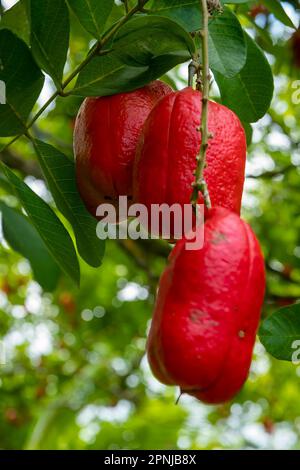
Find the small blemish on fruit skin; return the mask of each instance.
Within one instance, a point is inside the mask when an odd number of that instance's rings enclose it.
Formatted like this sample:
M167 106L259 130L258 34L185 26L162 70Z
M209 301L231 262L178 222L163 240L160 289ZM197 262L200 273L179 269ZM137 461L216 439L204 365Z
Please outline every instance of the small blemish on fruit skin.
M190 312L190 320L194 323L198 323L205 322L205 324L208 324L213 327L216 326L218 326L219 322L212 320L207 320L207 314L204 312L200 310L195 309Z
M240 330L238 333L239 338L243 339L243 337L244 339L246 334L245 331L241 330Z
M211 241L212 244L217 245L223 241L227 241L227 238L225 234L224 233L215 231L213 239Z

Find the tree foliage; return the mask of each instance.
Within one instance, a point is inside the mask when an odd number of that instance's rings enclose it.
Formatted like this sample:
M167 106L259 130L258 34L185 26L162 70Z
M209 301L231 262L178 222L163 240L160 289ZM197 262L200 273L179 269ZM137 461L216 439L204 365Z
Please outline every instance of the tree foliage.
M138 88L159 77L178 89L187 85L188 65L199 45L191 33L201 28L201 12L198 0L188 2L181 0L144 1L20 0L10 8L1 5L0 40L0 79L6 83L6 104L0 106L0 208L2 223L0 243L0 321L1 348L6 352L5 365L0 365L0 447L6 449L107 449L228 448L299 447L298 366L277 359L291 360L294 350L290 343L300 338L297 300L300 296L299 140L300 103L299 70L292 43L299 20L296 1L223 1L223 14L214 14L209 23L210 66L215 79L211 92L214 99L233 109L243 122L248 136L248 163L243 215L253 226L263 247L267 271L267 290L261 329L249 380L234 402L218 407L205 407L184 395L175 407L176 391L162 386L151 376L145 357L145 342L157 282L170 249L164 241L110 241L106 246L96 238L95 222L85 209L76 191L72 146L72 135L75 117L84 97L109 95ZM262 343L276 359L267 354Z

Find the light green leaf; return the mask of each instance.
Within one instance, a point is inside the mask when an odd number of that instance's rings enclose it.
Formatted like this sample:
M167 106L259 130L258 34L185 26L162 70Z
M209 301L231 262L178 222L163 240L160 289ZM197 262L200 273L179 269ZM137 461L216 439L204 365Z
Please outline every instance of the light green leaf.
M290 306L280 309L265 320L263 322L259 331L259 336L260 340L268 352L276 358L281 360L292 361L292 357L296 349L300 350L300 304L295 304Z

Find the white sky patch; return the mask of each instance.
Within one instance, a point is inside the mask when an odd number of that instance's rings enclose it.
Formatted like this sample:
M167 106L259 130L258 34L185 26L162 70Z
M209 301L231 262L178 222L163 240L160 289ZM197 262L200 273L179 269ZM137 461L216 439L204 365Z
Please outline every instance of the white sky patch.
M42 313L42 305L41 288L38 283L37 283L33 281L29 284L27 291L27 296L25 302L25 306L27 310L31 313L36 315Z
M31 176L27 176L25 179L26 184L39 196L43 199L48 203L50 203L53 201L52 197L45 184L44 181L35 178Z
M37 101L38 105L41 107L45 104L55 91L55 87L51 78L47 75L45 75L45 79L43 87L39 97ZM45 110L45 115L55 108L55 102L53 101L48 107L46 111Z
M148 391L149 389L150 394L157 393L161 393L163 394L166 389L166 386L161 383L155 378L150 369L150 368L146 355L145 355L142 360L140 364L140 367L143 372L144 379L146 383L147 387L148 390L145 392L149 395Z
M134 282L129 282L118 292L117 296L118 300L125 302L131 302L137 300L146 300L148 297L149 293L147 288L142 286Z
M45 324L40 324L35 327L30 346L28 348L28 352L31 358L37 358L43 355L49 355L52 351L52 338L51 334L49 330Z
M19 1L17 0L2 0L2 4L5 9L11 8L14 5Z
M97 420L105 422L122 423L127 421L133 409L132 403L126 400L120 400L115 407L106 406L88 405L79 413L76 421L79 426L84 427L88 426L92 421Z

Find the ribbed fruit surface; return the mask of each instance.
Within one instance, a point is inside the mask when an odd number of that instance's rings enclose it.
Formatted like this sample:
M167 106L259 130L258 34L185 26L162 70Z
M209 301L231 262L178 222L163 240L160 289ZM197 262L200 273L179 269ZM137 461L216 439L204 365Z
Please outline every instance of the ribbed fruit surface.
M134 173L134 200L139 203L144 203L148 208L153 204L172 203L189 204L196 165L196 157L200 148L201 137L198 131L202 107L200 92L188 87L181 91L170 94L159 101L153 109L144 126L139 142ZM237 116L229 109L215 102L209 102L209 116L208 123L209 131L214 137L210 139L207 154L207 166L204 173L213 206L221 206L236 212L240 212L244 180L246 156L246 140L244 130ZM202 195L199 195L199 203L203 202Z
M178 242L170 256L169 264L161 278L155 310L147 345L148 357L153 373L161 382L171 385L179 385L182 391L190 394L207 403L220 403L231 399L240 389L248 376L265 290L265 279L264 262L258 242L250 227L234 213L222 208L215 208L210 211L204 226L204 247L196 251L187 251L184 239Z
M144 123L154 105L159 99L172 91L169 86L160 81L156 81L144 87L129 93L123 93L107 97L91 98L86 98L79 111L76 121L74 132L74 149L76 160L77 183L82 198L90 212L95 216L98 205L102 203L109 203L116 204L120 195L132 197L132 183L133 163L135 156L137 143Z

